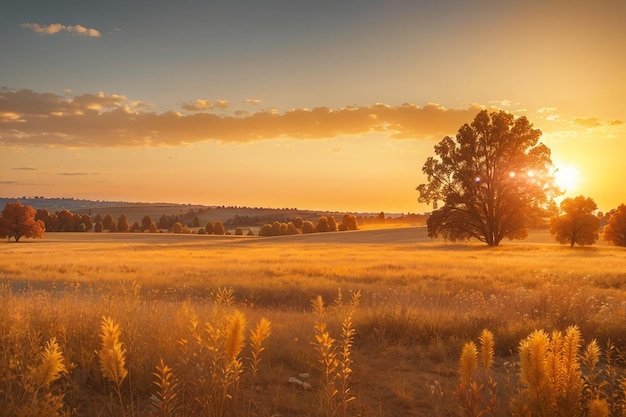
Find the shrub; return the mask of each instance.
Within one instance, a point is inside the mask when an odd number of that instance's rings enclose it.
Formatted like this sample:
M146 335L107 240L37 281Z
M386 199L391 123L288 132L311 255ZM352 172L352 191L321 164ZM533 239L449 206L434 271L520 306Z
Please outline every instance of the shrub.
M264 224L260 229L258 233L259 236L271 236L271 225L269 224Z
M318 232L326 232L330 231L329 226L328 218L325 216L321 216L318 220L315 230Z
M218 220L218 221L215 222L213 226L213 234L218 235L225 235L226 232L224 226L222 222Z
M302 234L307 234L316 232L315 231L315 226L312 222L307 220L303 222L302 230Z

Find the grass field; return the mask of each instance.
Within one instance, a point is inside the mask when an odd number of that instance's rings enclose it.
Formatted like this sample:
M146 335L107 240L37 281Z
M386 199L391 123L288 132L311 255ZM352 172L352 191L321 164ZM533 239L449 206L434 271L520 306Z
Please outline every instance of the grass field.
M572 249L552 243L546 231L535 232L524 242L506 242L494 249L477 244L454 244L427 239L424 228L417 227L262 238L257 237L148 234L49 233L42 239L0 244L0 340L1 344L0 401L6 410L33 399L33 371L47 340L55 339L63 353L67 371L47 388L51 394L63 395L63 408L70 415L150 415L150 399L158 387L153 383L162 359L178 379L179 397L194 405L158 415L195 415L200 410L216 409L205 378L193 362L207 366L212 337L229 334L235 309L242 313L250 330L265 318L271 323L271 336L265 340L256 373L251 371L254 348L248 342L241 352L241 376L222 393L221 415L298 416L338 415L387 416L463 415L453 393L459 381L459 356L466 341L476 340L485 327L494 333L499 393L500 415L509 415L505 404L517 387L508 364L515 363L520 341L537 329L562 331L576 324L586 342L596 339L603 348L609 340L620 350L626 348L626 250L603 245ZM310 302L319 295L326 302L325 327L339 353L348 315L355 333L349 356L338 355L334 363L350 367L342 380L356 400L333 398L338 408L329 410L327 375L320 361L320 321ZM99 333L105 315L119 325L128 376L117 384L102 377ZM348 314L349 298L358 291L361 300L352 315ZM232 288L234 301L222 303L220 288ZM288 378L300 378L312 386L309 391ZM217 324L229 322L222 332ZM229 401L244 405L225 407ZM206 325L213 333L200 332Z

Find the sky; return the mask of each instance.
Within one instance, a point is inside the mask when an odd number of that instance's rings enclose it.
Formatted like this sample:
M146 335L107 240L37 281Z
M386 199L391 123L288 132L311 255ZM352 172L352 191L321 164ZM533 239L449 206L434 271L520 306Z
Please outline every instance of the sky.
M417 202L416 186L426 181L421 168L443 136L453 135L482 109L503 110L528 118L550 150L567 195L592 197L605 212L626 202L626 27L626 1L383 1L379 0L297 1L229 1L95 0L90 1L8 0L0 15L0 197L38 196L138 202L163 202L364 212L419 213L432 209Z

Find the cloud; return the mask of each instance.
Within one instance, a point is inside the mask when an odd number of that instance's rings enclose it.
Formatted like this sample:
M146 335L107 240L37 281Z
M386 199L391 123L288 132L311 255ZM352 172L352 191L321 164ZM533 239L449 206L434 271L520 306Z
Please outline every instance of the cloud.
M220 99L213 102L203 99L198 99L193 103L183 103L181 107L185 110L191 112L199 112L216 108L224 109L229 107L229 101Z
M80 25L63 25L59 23L48 25L42 25L35 23L24 23L20 25L23 29L24 28L33 30L33 32L38 33L42 35L52 35L64 31L82 36L93 37L99 38L101 34L98 30Z
M58 175L65 176L79 176L96 175L100 175L97 173L77 172L60 172L62 173L58 173Z
M191 111L201 111L213 108L214 104L211 102L207 100L202 99L198 99L193 103L185 103L181 106L184 110Z
M19 170L30 171L34 171L38 169L31 167L14 167L13 170Z
M591 128L600 126L600 123L598 119L593 117L589 117L587 118L575 118L572 120L573 124L583 127L587 128Z
M230 103L226 100L220 99L215 102L215 106L221 108L228 108L229 104Z
M258 105L261 101L261 99L258 99L248 98L244 100L244 103L249 104Z
M321 107L310 109L294 109L282 112L272 109L251 113L234 111L232 115L221 115L203 112L188 114L172 111L158 113L121 95L98 93L69 97L49 92L43 94L23 88L22 90L0 90L0 146L20 149L31 147L65 147L70 148L176 146L208 141L224 143L246 143L255 141L276 139L315 140L378 133L393 139L441 139L444 135L454 135L464 123L469 123L484 106L473 105L460 109L451 109L432 103L422 107L412 104L393 106L380 103L367 106L353 106L336 109ZM197 100L187 106L194 108L210 106L207 101Z

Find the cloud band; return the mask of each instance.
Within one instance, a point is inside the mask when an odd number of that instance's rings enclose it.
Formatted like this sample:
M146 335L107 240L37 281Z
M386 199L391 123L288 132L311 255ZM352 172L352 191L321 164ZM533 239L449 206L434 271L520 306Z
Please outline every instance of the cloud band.
M48 25L42 25L35 23L24 23L20 25L23 29L24 28L33 30L33 32L38 33L42 35L52 35L63 31L75 34L82 36L93 37L100 37L101 34L98 30L80 25L64 25L59 23Z

